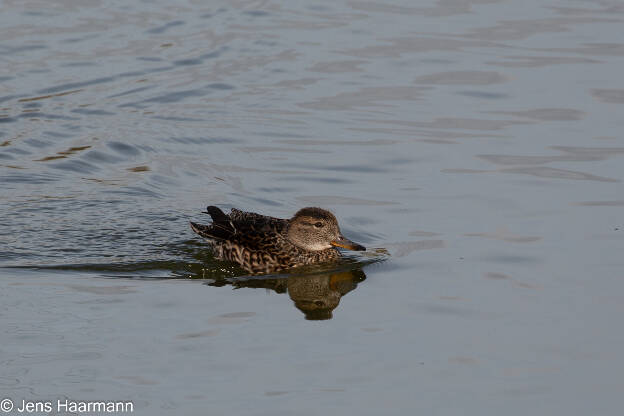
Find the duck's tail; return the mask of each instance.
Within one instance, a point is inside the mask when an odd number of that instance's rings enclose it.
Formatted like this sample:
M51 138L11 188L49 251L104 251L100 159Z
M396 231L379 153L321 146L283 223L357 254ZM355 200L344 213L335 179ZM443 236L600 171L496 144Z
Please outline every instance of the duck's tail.
M222 210L215 206L208 206L206 211L211 217L214 222L210 225L206 225L190 222L191 229L196 233L201 236L208 239L220 239L222 240L227 239L233 235L236 231L231 221L229 216L225 214Z

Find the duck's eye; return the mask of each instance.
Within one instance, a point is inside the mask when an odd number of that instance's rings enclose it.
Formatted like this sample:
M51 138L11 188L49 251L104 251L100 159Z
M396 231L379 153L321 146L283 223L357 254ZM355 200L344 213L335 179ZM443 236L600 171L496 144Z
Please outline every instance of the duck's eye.
M317 228L321 228L323 227L323 223L321 222L317 222L313 225Z

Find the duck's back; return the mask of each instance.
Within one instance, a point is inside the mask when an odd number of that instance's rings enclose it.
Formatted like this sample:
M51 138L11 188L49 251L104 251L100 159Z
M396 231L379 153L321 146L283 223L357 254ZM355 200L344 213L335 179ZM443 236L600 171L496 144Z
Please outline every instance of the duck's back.
M293 266L292 259L297 258L297 248L286 240L284 236L288 226L288 220L232 209L228 216L216 207L208 207L207 210L214 222L209 226L191 223L193 230L210 241L215 256L221 259L235 262L241 265L244 269L255 273L281 270Z

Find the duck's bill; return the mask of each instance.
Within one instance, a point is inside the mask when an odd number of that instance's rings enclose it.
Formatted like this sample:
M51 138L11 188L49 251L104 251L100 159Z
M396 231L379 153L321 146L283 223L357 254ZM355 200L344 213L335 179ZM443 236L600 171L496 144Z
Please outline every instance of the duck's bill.
M365 247L361 245L351 241L341 236L341 237L335 240L330 243L332 246L343 248L348 250L361 251L365 251L366 249Z

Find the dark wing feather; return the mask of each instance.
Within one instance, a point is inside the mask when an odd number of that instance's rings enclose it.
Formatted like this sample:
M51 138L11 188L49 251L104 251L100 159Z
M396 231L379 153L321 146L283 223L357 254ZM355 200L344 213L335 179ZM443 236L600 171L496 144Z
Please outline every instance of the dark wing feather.
M191 228L198 234L203 237L210 239L225 240L244 248L254 251L273 250L281 243L282 233L287 227L288 220L232 209L229 215L225 214L222 210L214 206L209 206L206 211L211 217L214 222L210 225L204 225L191 222Z
M214 239L227 240L236 233L236 230L228 215L226 215L220 208L213 206L208 206L206 211L211 217L214 222L210 225L204 225L191 222L191 229L198 234L203 237L210 239Z
M229 217L232 224L236 231L229 239L230 242L238 245L252 251L262 251L271 252L283 244L282 235L287 226L288 221L283 219L232 209Z

